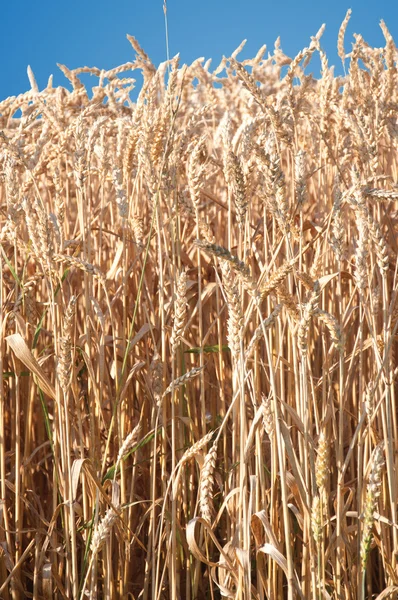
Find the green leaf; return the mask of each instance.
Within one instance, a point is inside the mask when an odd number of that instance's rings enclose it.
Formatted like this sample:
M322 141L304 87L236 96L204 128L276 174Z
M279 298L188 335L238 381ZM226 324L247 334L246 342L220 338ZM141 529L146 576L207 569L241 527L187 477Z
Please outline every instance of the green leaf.
M10 377L14 378L15 376L15 372L11 371L7 371L9 372L3 372L3 378L10 378ZM21 377L26 377L31 375L31 372L29 371L21 371L19 375Z
M220 347L217 343L217 345L209 346L204 346L203 348L197 347L186 350L185 353L191 353L195 354L206 353L219 353L220 351ZM221 347L221 351L230 351L230 349L228 345L224 345Z

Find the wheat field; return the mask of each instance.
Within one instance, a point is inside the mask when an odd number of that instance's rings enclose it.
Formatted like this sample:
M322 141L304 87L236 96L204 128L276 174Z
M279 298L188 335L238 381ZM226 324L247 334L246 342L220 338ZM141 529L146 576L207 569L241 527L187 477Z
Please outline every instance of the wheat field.
M63 69L67 87L48 86L40 92L31 69L29 92L0 101L0 350L0 596L3 600L113 598L149 600L254 599L356 600L398 598L398 498L397 361L398 105L397 48L383 21L384 46L371 48L360 35L345 41L349 10L338 34L337 47L345 75L336 76L321 45L323 27L293 60L284 54L279 38L271 50L262 47L253 59L239 60L243 44L217 67L201 58L187 67L175 57L156 68L133 36L127 36L135 53L134 60L107 72L98 68ZM134 70L142 71L143 82L133 102ZM86 89L79 76L90 72L94 87ZM320 74L309 75L315 56L320 58Z

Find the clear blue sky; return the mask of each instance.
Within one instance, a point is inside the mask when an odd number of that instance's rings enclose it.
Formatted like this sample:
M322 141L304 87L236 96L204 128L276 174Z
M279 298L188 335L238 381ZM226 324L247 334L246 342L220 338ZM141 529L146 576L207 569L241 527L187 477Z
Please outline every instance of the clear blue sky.
M108 69L133 59L132 49L125 36L128 32L137 38L156 65L166 59L163 5L163 0L69 0L65 2L54 0L19 0L19 3L4 2L2 6L0 44L0 99L26 91L30 87L26 72L27 64L31 65L40 89L45 88L49 74L54 74L54 85L68 85L56 66L57 61L69 67L92 66ZM321 43L330 56L329 64L338 64L336 43L338 30L348 8L353 10L346 37L346 52L351 49L352 33L360 33L371 45L382 46L384 41L379 25L380 18L384 20L398 45L398 0L379 0L371 2L364 0L283 0L168 0L169 40L171 57L179 51L182 62L190 63L197 57L213 58L213 67L217 66L223 54L230 55L243 39L248 39L242 58L253 56L264 43L272 50L275 39L281 35L282 48L287 55L292 56L309 43L311 35L315 35L322 23L326 23L326 31Z

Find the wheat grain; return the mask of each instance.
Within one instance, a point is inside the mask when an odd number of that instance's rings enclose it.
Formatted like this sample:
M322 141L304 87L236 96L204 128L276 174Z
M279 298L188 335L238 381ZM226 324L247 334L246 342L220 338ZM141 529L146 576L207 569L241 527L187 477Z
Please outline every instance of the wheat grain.
M66 394L70 385L72 372L72 333L73 321L75 313L75 308L77 299L76 296L72 296L69 301L64 318L62 336L60 339L60 346L57 369L57 373L63 393Z
M268 279L266 283L261 287L260 291L261 299L263 300L276 289L278 290L281 289L281 285L284 281L289 273L293 270L294 261L290 261L285 263L274 272Z
M384 465L383 444L381 443L376 448L373 454L372 468L366 490L366 496L364 502L364 517L362 533L360 553L362 570L366 569L372 538L372 531L374 520L374 513L380 493L382 470Z
M93 534L90 548L93 556L97 554L101 547L101 546L109 536L116 520L118 515L111 506L106 512Z
M177 286L177 293L175 305L175 310L173 328L170 340L172 356L176 354L177 346L183 334L187 309L187 301L186 297L187 291L187 276L185 271L183 270L178 277Z
M163 398L164 397L173 390L184 385L199 375L203 371L204 367L196 367L179 377L174 380L166 389L163 394Z
M216 440L205 457L203 467L201 471L201 479L199 497L200 512L203 518L209 523L211 523L212 517L214 510L212 492L213 494L214 473L217 457L217 440Z
M302 356L306 356L308 349L308 343L307 337L311 318L314 314L316 309L318 308L317 304L319 299L320 291L319 281L317 280L307 302L304 307L303 314L299 324L298 333L297 335L298 339L298 343Z
M338 49L338 54L342 62L344 67L345 63L345 59L346 57L344 47L344 39L347 26L352 12L351 9L348 9L344 19L341 25L339 30L337 47Z
M319 490L323 489L326 485L328 468L328 450L329 444L324 431L322 430L319 437L318 441L318 445L316 462L315 466L316 478L316 483Z

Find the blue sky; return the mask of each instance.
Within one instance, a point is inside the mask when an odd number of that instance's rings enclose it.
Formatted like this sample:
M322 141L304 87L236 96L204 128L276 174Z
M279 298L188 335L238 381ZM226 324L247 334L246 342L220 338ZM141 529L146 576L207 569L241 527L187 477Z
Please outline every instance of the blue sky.
M54 74L54 84L67 86L67 82L57 68L56 63L62 63L69 67L92 66L108 69L133 59L133 51L126 37L127 33L134 35L156 64L166 59L163 0L118 0L114 1L92 0L69 0L63 3L52 0L19 0L18 4L5 1L2 10L2 24L0 38L0 99L26 91L30 87L26 72L27 64L31 66L41 90L45 87L49 74ZM352 33L360 33L368 43L377 46L385 45L379 25L380 18L384 20L398 45L398 2L393 0L380 0L373 2L362 0L309 1L277 0L168 0L169 43L171 57L179 51L182 62L190 63L197 57L213 58L213 67L217 66L223 54L228 55L246 38L247 43L241 58L253 57L263 43L272 51L275 39L281 35L282 48L287 55L292 56L309 43L310 36L315 34L323 22L327 24L322 44L329 56L329 63L339 65L336 44L338 30L348 8L353 11L346 38L346 51L351 49ZM316 74L315 66L311 70Z

